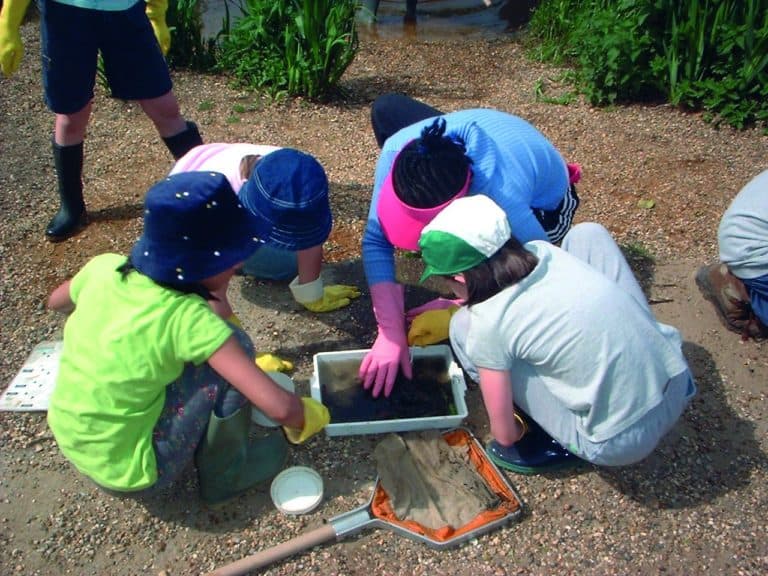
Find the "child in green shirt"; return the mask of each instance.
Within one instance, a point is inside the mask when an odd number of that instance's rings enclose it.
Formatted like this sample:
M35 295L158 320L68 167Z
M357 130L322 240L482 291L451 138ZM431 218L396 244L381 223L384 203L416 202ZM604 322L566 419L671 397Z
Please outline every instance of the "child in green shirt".
M227 319L231 311L215 296L225 293L231 278L269 230L241 204L224 175L213 172L192 172L171 176L153 186L146 195L143 233L127 258L114 254L100 254L52 292L47 306L52 309L71 313L64 328L64 344L57 382L49 405L48 422L63 453L82 473L107 490L144 495L169 486L194 459L197 466L203 500L217 503L277 474L284 462L287 448L280 432L249 443L250 403L283 426L289 441L302 443L329 423L328 410L320 403L285 392L253 362L254 352L249 336Z

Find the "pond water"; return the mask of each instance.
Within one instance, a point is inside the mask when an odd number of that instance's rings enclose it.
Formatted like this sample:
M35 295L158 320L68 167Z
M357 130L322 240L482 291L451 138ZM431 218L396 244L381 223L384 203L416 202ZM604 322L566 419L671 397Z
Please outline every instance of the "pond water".
M537 4L536 0L491 0L489 7L481 0L418 0L416 4L416 22L406 21L406 0L379 0L375 23L365 23L365 14L361 14L359 21L359 33L363 37L368 35L383 38L415 38L426 40L462 37L471 38L503 35L527 21L531 10ZM208 37L215 36L222 26L227 0L202 0L204 33ZM236 1L229 0L228 5L231 19L241 15ZM376 0L367 0L367 5L376 6Z

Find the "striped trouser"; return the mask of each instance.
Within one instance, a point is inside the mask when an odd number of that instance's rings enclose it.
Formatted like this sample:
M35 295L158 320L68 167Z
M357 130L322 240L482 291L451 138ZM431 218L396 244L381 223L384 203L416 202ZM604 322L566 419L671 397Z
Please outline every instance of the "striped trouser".
M575 212L579 205L579 200L576 190L575 185L571 184L559 205L553 210L549 210L533 209L534 214L539 221L546 232L551 243L555 244L559 244L571 227Z

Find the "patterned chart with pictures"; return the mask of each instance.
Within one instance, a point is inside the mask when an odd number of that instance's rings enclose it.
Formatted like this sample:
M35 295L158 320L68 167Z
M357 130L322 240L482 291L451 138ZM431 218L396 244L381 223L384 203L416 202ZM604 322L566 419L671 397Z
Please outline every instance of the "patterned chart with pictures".
M50 396L54 386L58 370L60 355L63 343L59 341L44 341L35 346L19 372L4 392L0 396L0 411L47 411Z

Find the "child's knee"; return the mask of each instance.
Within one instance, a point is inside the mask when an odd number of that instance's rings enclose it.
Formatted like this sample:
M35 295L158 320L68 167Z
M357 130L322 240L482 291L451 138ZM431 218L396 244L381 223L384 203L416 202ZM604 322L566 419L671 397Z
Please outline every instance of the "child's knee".
M585 222L574 225L565 237L571 237L572 240L583 242L588 242L594 239L604 240L605 238L613 239L609 231L601 224L593 222Z

